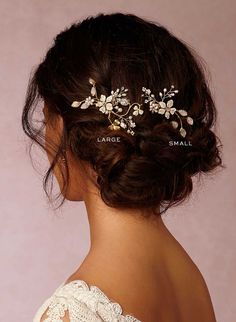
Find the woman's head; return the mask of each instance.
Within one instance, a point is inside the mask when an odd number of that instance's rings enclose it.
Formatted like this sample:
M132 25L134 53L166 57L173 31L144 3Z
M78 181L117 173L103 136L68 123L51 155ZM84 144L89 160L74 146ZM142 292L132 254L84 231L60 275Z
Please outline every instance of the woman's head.
M112 14L100 14L94 17L89 17L81 22L74 24L56 36L53 44L35 71L30 81L22 118L23 129L32 139L46 149L51 164L44 179L44 188L46 188L49 176L53 171L59 182L64 199L80 200L80 180L85 174L93 180L104 202L111 207L124 208L150 208L158 213L160 206L167 205L166 209L183 201L189 196L192 190L192 175L210 172L222 164L218 143L219 139L211 130L216 120L216 109L207 82L202 65L191 49L162 26L131 14L116 13ZM107 96L114 90L123 86L128 89L128 97L131 102L143 103L141 96L143 87L150 88L157 98L159 92L173 84L180 91L175 97L175 105L184 108L195 121L191 127L185 120L184 127L187 132L186 140L191 142L191 146L170 146L168 141L178 141L183 140L178 131L172 127L169 121L161 115L148 112L148 104L143 104L144 113L135 118L135 135L132 136L122 129L114 131L108 128L109 122L107 115L101 113L95 105L85 110L72 108L71 103L75 100L83 100L90 95L91 86L88 81L90 77L95 80L98 95L103 94ZM46 144L43 143L44 134L34 128L31 118L39 98L44 102L46 118ZM120 137L119 141L99 142L97 137Z

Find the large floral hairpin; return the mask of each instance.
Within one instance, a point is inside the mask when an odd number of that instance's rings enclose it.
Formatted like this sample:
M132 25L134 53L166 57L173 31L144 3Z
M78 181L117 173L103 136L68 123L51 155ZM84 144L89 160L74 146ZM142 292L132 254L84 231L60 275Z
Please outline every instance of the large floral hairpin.
M136 133L132 130L136 125L133 120L133 116L142 115L144 111L141 104L135 102L131 104L128 98L126 97L128 89L121 87L121 89L112 90L110 95L106 97L105 95L101 94L99 99L97 95L96 82L91 78L89 78L89 82L92 86L91 91L91 96L88 96L85 100L72 102L71 106L75 108L87 109L89 106L94 105L104 114L108 115L108 118L111 124L107 127L112 130L117 130L121 128L125 129L129 134L133 135ZM164 115L168 120L171 116L176 115L180 122L180 127L179 131L182 137L186 137L186 131L183 127L181 117L187 117L187 123L191 125L193 124L193 119L187 115L187 111L181 109L177 110L173 105L173 101L171 98L179 91L175 89L173 84L168 92L164 87L163 93L159 91L160 101L156 100L155 96L151 92L151 90L144 87L142 87L143 94L141 96L145 96L145 103L149 103L149 110L153 113L158 113ZM179 125L177 121L171 121L173 128L177 129ZM122 106L128 106L128 110L122 114L123 110ZM133 111L132 115L128 115L132 107ZM112 122L111 118L112 114L116 117ZM167 102L163 101L170 98Z

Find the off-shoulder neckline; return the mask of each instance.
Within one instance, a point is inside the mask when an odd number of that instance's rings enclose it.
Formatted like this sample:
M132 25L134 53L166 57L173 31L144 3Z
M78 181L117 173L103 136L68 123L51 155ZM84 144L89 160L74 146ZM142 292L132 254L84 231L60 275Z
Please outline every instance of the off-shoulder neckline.
M62 283L58 288L59 289L68 285L77 284L79 284L84 290L93 291L98 291L101 295L103 298L107 299L108 302L113 305L119 307L121 311L120 314L122 317L126 317L130 319L128 320L131 322L143 322L137 318L131 313L125 312L121 304L117 302L114 298L108 297L108 296L101 288L96 285L92 284L89 283L84 280L80 279L76 279L68 282L67 281L67 280Z

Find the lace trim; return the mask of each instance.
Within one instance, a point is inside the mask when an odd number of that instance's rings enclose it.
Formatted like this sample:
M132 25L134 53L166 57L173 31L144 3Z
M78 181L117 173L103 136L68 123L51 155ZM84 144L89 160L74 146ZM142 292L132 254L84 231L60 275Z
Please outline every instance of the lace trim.
M111 300L101 289L94 285L88 285L84 280L75 280L65 284L61 284L54 293L42 306L38 311L33 322L40 322L40 319L48 307L47 315L48 317L41 322L63 322L61 318L63 318L67 310L71 322L103 322L101 321L110 322L142 322L130 314L122 315L123 311L120 304Z

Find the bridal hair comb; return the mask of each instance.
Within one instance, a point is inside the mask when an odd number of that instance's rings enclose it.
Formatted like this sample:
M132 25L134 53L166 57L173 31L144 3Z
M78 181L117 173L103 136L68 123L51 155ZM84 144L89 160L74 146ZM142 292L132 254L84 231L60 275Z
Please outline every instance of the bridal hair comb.
M97 91L95 86L96 82L91 78L89 78L89 82L92 86L91 91L91 96L88 96L85 100L79 101L74 100L71 106L75 108L87 109L89 106L94 105L100 109L98 110L107 115L111 124L107 127L112 130L117 130L121 128L126 129L127 133L134 135L133 129L136 125L133 120L133 116L142 115L144 111L141 104L135 102L131 104L129 100L126 96L128 90L123 87L115 91L111 90L111 95L107 96L101 94L99 99L97 95ZM187 123L191 125L193 124L193 119L187 115L187 111L180 109L176 109L173 105L173 99L170 99L179 91L175 89L173 84L168 92L164 87L163 92L159 92L160 100L157 100L151 90L144 87L142 87L143 94L141 95L145 98L144 102L149 104L149 109L151 113L158 113L165 116L166 120L170 118L170 116L176 115L180 123L180 126L179 131L182 137L186 137L186 131L183 127L181 117L187 117ZM177 129L179 125L178 121L170 121L173 128ZM122 106L128 106L128 110L122 115L123 109L119 104ZM128 114L131 108L133 108L133 114L128 116ZM112 122L111 117L113 114L117 117ZM167 102L164 101L168 98Z

